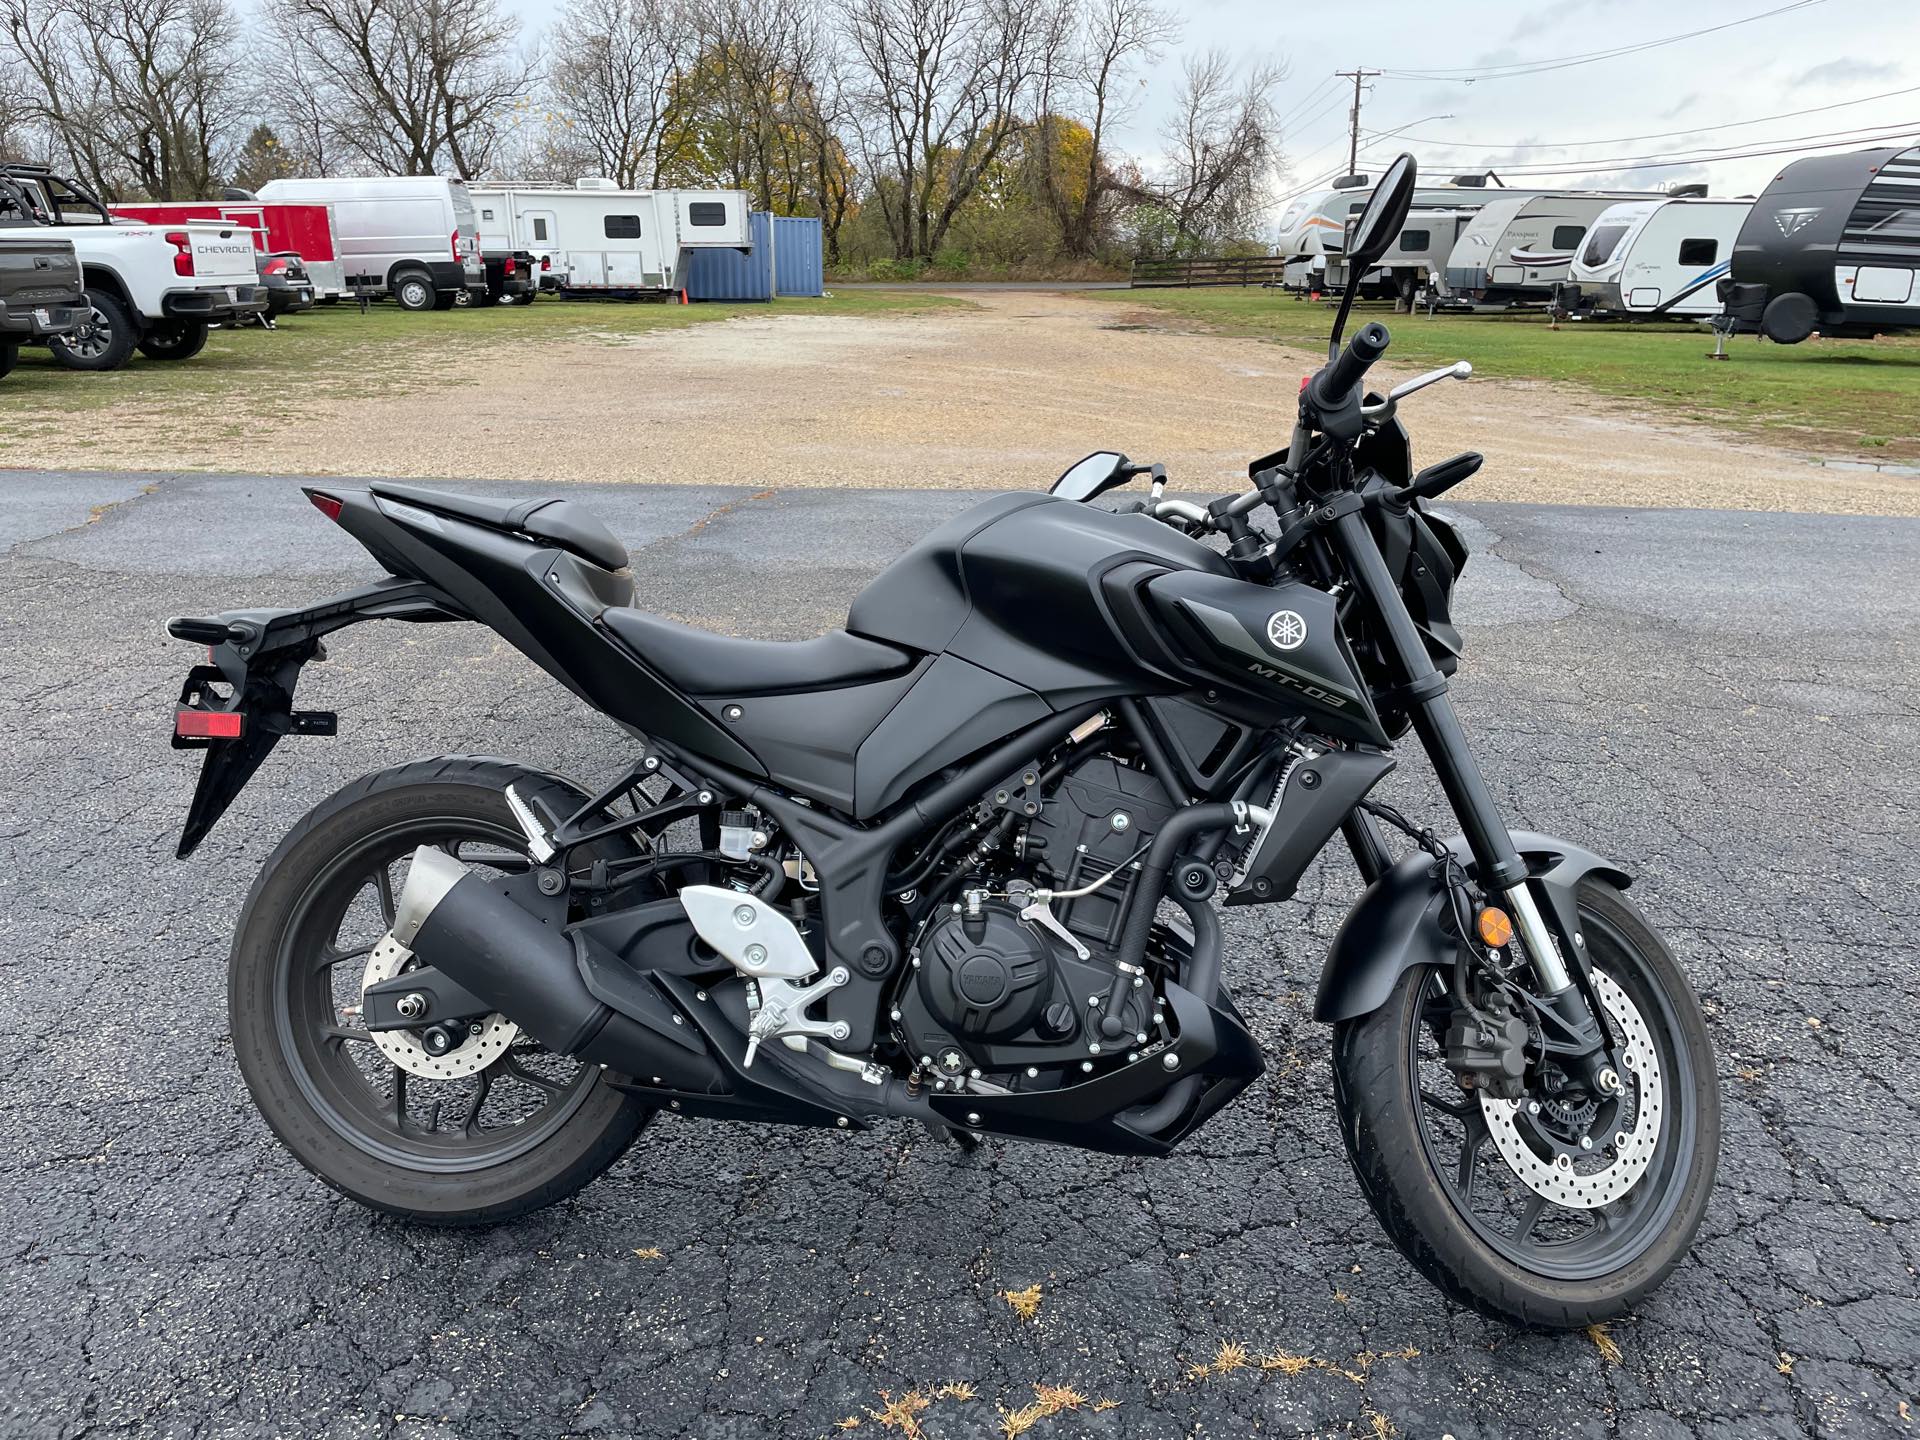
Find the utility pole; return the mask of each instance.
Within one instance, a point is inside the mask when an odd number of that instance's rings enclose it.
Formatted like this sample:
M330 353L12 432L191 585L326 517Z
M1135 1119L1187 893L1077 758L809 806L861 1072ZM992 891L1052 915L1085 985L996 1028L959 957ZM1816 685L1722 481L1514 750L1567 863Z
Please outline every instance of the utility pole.
M1337 76L1353 79L1354 93L1350 116L1350 142L1348 174L1357 173L1357 159L1360 115L1364 80L1382 74L1376 69L1357 68L1351 71L1336 72Z

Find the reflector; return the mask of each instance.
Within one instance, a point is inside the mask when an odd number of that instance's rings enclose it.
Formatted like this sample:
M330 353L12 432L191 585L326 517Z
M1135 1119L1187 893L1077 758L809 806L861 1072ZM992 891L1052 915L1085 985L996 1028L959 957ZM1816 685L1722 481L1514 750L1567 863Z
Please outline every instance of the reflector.
M343 502L339 498L319 492L309 493L310 502L331 520L338 521L343 509Z
M184 738L238 738L242 733L244 717L239 711L229 712L191 710L181 710L176 713L175 735Z

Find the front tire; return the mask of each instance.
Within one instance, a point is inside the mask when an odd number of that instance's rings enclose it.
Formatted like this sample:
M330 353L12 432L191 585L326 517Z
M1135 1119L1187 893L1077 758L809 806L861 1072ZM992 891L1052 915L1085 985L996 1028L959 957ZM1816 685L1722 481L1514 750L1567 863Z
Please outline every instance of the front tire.
M126 304L104 291L88 290L84 293L89 310L88 318L76 330L49 339L49 347L57 363L71 370L101 372L115 370L123 366L133 354L139 330Z
M1596 985L1611 1008L1608 1025L1619 1043L1650 1042L1652 1052L1631 1075L1635 1106L1603 1121L1600 1146L1558 1169L1513 1152L1535 1178L1523 1178L1501 1147L1525 1143L1512 1116L1523 1116L1544 1157L1553 1149L1548 1125L1563 1124L1573 1150L1583 1123L1579 1105L1555 1096L1551 1075L1528 1069L1528 1097L1506 1114L1492 1108L1508 1103L1461 1091L1440 1059L1450 973L1425 966L1407 971L1381 1009L1335 1028L1334 1081L1344 1140L1361 1187L1393 1242L1424 1275L1453 1300L1492 1318L1531 1328L1572 1329L1619 1317L1661 1284L1687 1253L1708 1203L1718 1158L1720 1106L1712 1049L1696 996L1675 959L1637 910L1615 888L1589 879L1578 891L1580 922ZM1645 1166L1622 1194L1608 1203L1563 1205L1545 1195L1606 1194L1597 1165L1641 1164Z
M439 844L476 869L514 875L526 871L525 842L503 795L506 785L550 814L571 814L587 797L561 780L505 761L448 756L377 772L344 788L305 816L268 859L246 902L229 961L229 1009L233 1046L249 1091L273 1131L300 1162L334 1189L375 1209L436 1226L479 1225L511 1219L572 1195L605 1171L630 1145L653 1112L614 1086L601 1068L553 1055L521 1037L484 1066L456 1079L428 1079L402 1068L357 1022L359 996L375 946L390 925L408 859L419 844ZM478 1038L446 1054L492 1055Z
M209 334L209 325L203 321L179 321L152 330L137 343L141 353L150 359L161 361L180 361L194 358L205 348Z

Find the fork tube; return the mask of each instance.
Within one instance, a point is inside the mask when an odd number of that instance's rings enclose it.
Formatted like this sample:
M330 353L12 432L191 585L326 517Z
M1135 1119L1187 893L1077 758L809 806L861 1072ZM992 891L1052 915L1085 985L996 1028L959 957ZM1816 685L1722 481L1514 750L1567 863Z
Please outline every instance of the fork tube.
M1492 893L1506 892L1526 881L1526 872L1474 758L1447 693L1447 679L1437 670L1360 511L1342 515L1333 527L1353 579L1382 627L1415 728L1431 759L1473 855L1481 884Z

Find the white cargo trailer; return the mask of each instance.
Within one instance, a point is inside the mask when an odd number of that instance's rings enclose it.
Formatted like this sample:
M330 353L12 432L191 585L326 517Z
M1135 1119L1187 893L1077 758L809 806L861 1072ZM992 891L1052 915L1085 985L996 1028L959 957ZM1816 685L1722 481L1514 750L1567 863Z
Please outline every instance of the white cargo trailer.
M621 190L610 181L589 177L567 187L515 182L474 188L472 194L478 214L483 249L530 252L549 287L575 292L634 295L673 292L683 287L686 251L716 248L751 249L749 196L742 190Z

